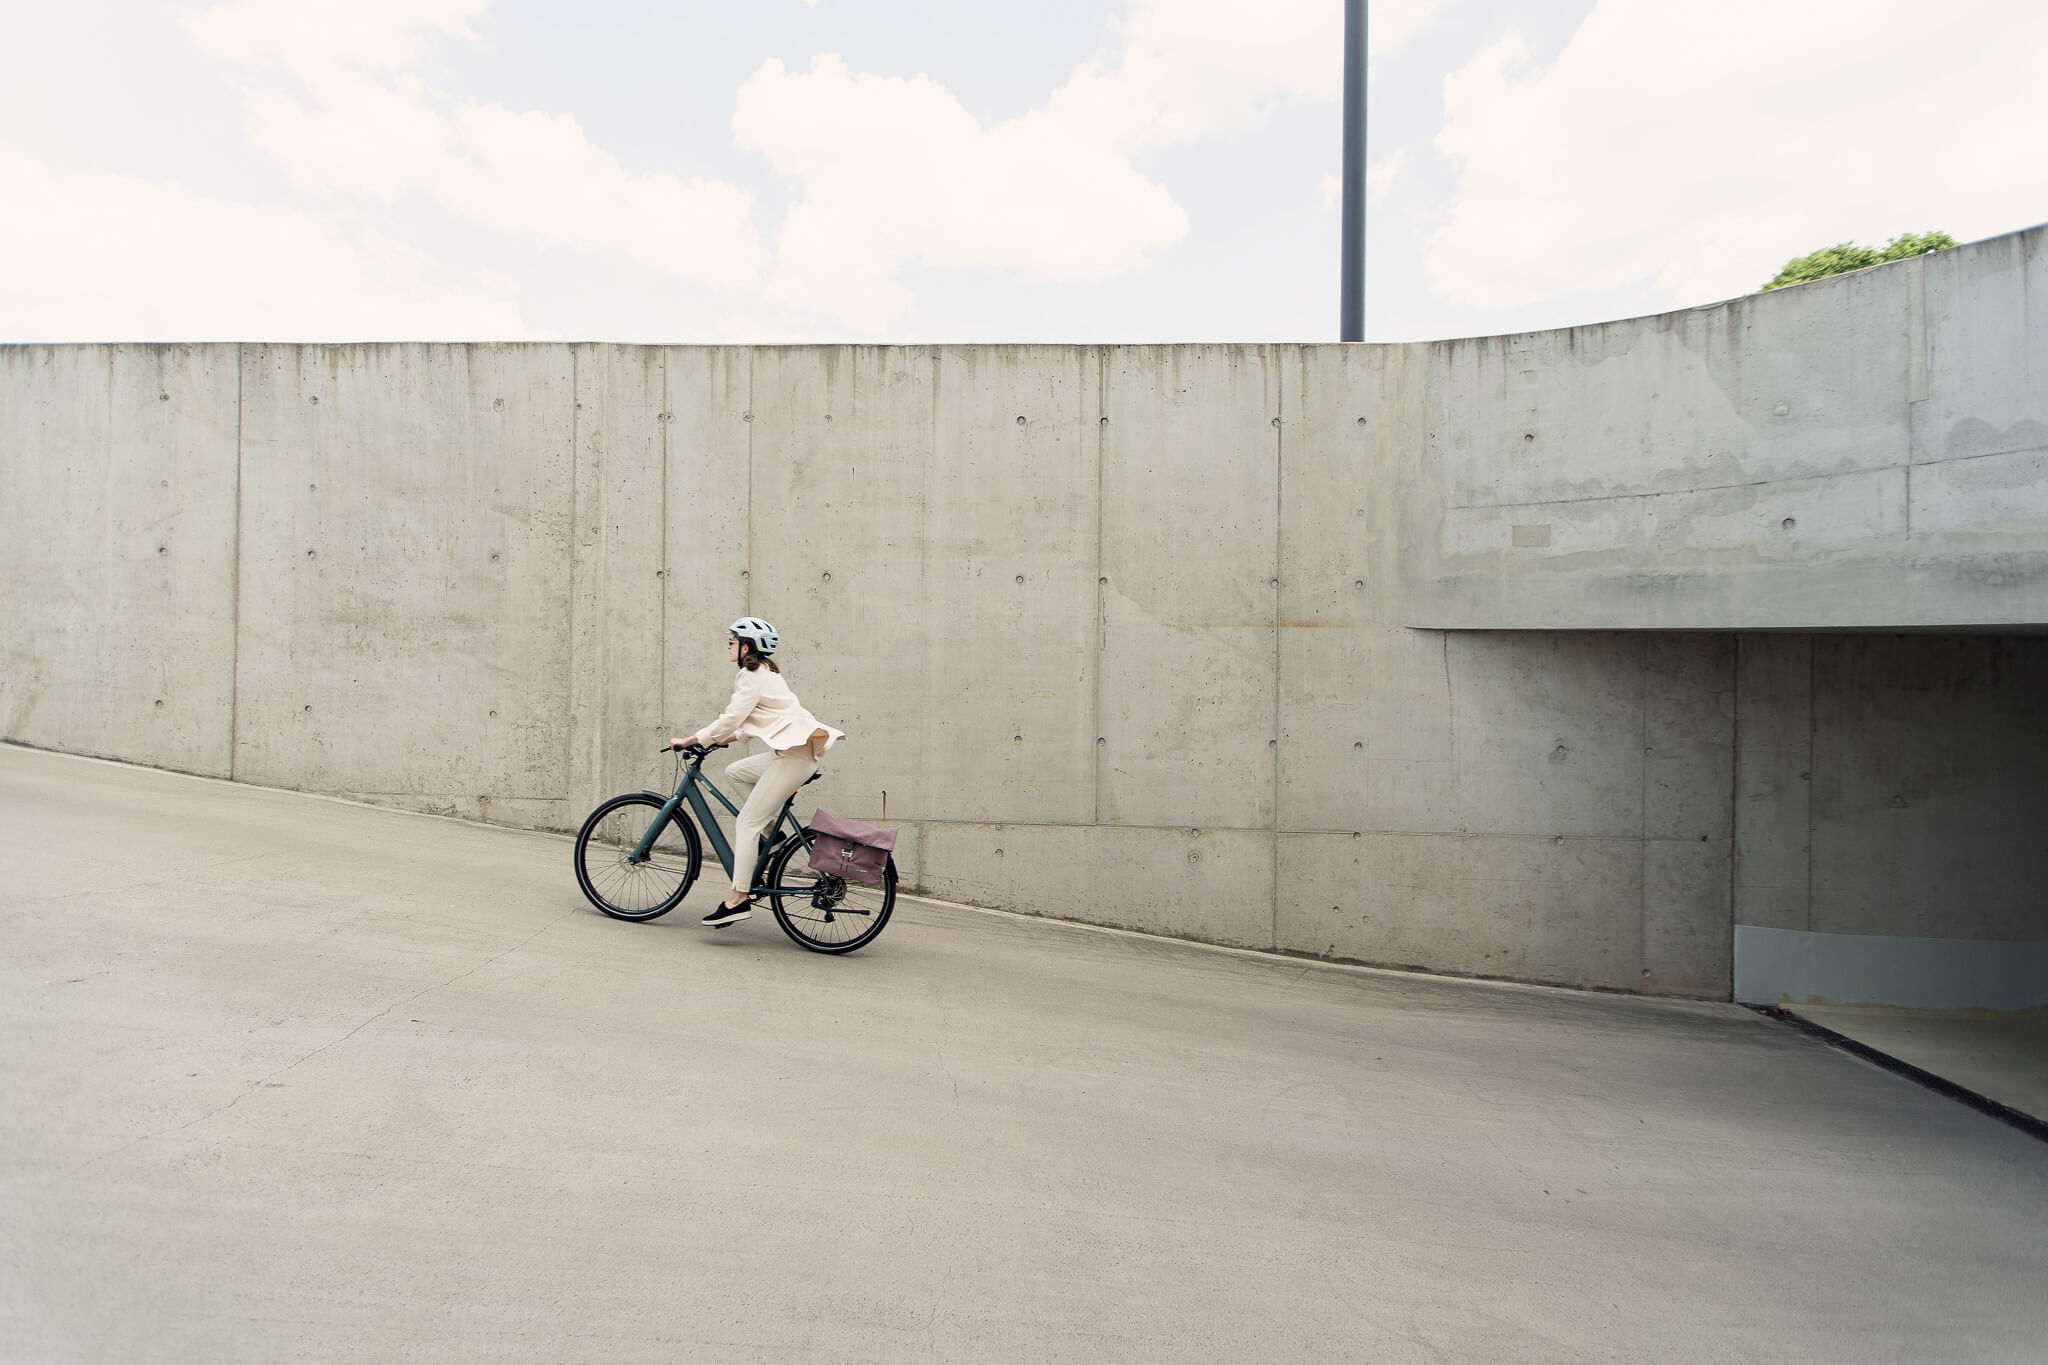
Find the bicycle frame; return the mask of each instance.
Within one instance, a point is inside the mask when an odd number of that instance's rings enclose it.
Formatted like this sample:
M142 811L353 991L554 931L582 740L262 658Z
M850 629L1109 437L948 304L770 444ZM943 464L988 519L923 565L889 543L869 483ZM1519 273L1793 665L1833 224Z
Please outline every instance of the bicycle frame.
M649 858L655 839L671 819L680 819L679 807L686 801L729 879L733 870L733 851L704 797L707 792L737 820L740 809L701 772L702 756L689 762L677 786L626 861L636 866ZM762 834L757 868L765 868L774 849L788 838L800 840L805 848L811 847L807 832L793 813L793 799L785 802L777 822ZM779 887L762 884L752 887L750 894L808 895L815 887ZM789 832L785 837L781 831L786 824Z

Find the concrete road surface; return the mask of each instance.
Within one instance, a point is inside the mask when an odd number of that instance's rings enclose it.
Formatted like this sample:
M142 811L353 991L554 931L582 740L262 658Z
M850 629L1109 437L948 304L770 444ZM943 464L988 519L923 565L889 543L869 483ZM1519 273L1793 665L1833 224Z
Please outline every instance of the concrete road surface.
M9 1362L276 1361L2028 1361L2048 1360L2048 1146L1745 1010L1314 966L907 901L873 948L845 959L801 952L764 915L717 934L696 926L712 888L651 926L601 918L576 893L566 841L0 746L0 1357Z

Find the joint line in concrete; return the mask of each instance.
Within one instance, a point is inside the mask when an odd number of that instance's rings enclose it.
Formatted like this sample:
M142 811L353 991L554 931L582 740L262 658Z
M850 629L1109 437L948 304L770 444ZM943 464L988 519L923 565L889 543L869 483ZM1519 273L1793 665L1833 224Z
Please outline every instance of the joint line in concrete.
M243 345L235 345L237 390L236 397L236 461L233 498L235 521L234 542L231 558L230 610L231 633L230 650L230 722L228 734L228 778L235 781L238 755L239 687L240 682L239 655L240 640L239 613L241 594L240 553L242 545L243 501L242 491L244 414L245 410Z

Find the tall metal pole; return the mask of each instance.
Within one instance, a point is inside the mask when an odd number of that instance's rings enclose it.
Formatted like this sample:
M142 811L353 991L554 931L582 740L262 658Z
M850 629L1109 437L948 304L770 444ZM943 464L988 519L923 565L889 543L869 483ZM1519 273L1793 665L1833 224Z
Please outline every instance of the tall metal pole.
M1367 0L1345 0L1345 49L1341 254L1341 342L1364 341L1365 247L1365 188L1367 112Z

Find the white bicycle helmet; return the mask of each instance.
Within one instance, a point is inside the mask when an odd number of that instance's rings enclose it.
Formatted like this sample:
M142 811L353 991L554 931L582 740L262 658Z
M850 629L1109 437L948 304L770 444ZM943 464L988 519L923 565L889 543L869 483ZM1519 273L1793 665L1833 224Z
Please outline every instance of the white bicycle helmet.
M736 620L729 628L732 634L752 644L759 654L764 656L773 655L779 642L779 635L771 624L759 618L748 616Z

